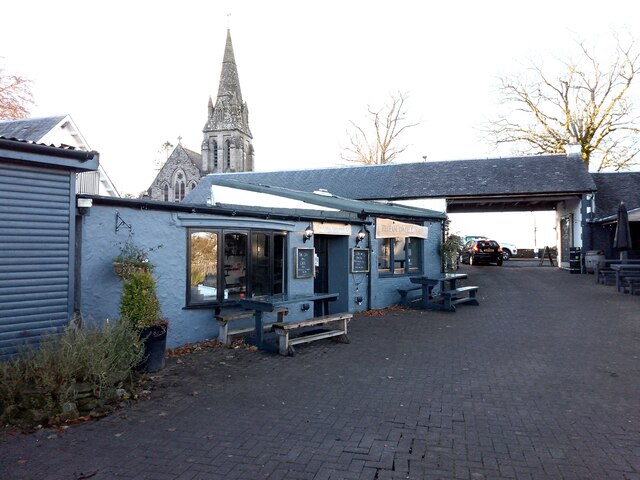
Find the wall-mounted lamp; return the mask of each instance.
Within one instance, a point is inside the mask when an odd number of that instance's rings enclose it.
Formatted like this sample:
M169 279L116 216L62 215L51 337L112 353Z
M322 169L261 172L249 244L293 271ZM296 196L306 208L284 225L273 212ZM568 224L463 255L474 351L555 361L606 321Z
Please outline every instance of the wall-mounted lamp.
M309 224L304 231L303 236L303 243L304 243L312 237L314 232L311 224Z
M366 237L366 233L364 229L362 227L356 235L356 245L357 245Z
M89 212L89 210L92 206L92 199L84 198L78 198L77 201L78 213L81 215L87 215Z
M301 310L304 311L308 311L310 308L310 304L308 303L303 303L301 306Z

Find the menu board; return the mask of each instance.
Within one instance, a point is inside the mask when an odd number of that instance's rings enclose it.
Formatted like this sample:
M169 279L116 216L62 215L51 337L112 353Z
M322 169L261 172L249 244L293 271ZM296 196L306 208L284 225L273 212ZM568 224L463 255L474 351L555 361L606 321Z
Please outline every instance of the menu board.
M365 248L351 248L351 273L368 273L370 270L370 250Z
M299 247L295 249L295 278L310 278L314 277L315 269L315 265L314 261L315 255L315 248L303 248Z

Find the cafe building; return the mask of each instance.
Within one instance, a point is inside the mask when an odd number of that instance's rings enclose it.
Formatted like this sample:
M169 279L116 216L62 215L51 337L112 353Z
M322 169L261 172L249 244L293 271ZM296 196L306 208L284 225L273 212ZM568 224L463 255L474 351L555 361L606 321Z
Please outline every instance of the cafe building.
M238 310L245 299L285 294L292 297L322 293L336 294L330 301L302 302L288 305L287 321L305 320L319 315L341 312L356 312L387 307L399 303L398 288L410 287L410 276L441 272L440 248L445 217L442 212L387 203L354 200L335 196L325 191L305 192L217 178L214 182L203 182L180 203L87 196L81 197L92 205L79 211L77 291L79 312L87 322L118 318L122 285L111 264L127 240L146 250L154 271L163 315L169 320L168 347L218 337L218 326L214 318L216 314ZM276 321L267 314L265 321Z

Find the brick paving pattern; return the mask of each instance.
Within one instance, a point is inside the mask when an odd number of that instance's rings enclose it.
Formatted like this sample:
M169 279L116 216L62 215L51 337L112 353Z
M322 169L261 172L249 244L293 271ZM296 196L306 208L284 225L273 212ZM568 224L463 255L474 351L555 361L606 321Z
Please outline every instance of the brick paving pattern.
M140 480L253 479L311 480L368 479L640 479L640 296L617 294L614 288L596 284L592 275L572 275L554 268L528 267L512 260L503 267L463 267L469 274L468 284L479 285L480 306L461 305L456 313L417 311L390 311L380 316L356 316L351 324L349 346L327 340L299 347L297 356L288 358L269 353L219 349L197 352L170 362L154 382L151 398L101 420L72 427L63 432L48 429L26 436L4 435L0 440L0 479L128 479Z

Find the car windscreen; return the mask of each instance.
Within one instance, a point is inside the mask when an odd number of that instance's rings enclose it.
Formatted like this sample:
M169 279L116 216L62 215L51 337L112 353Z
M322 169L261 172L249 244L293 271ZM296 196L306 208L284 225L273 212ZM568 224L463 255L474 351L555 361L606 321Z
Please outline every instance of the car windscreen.
M481 248L498 248L499 246L497 242L495 241L479 241L478 243L478 247Z

